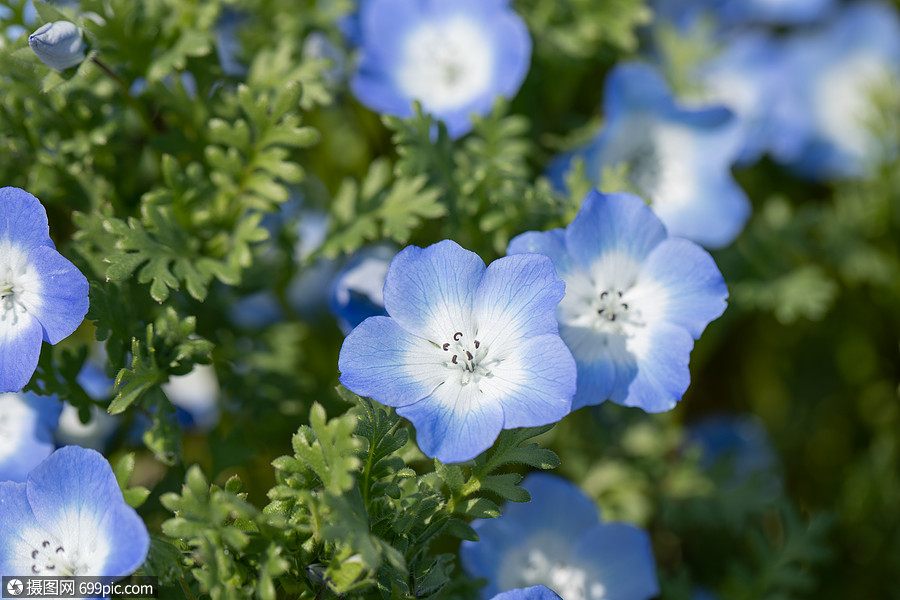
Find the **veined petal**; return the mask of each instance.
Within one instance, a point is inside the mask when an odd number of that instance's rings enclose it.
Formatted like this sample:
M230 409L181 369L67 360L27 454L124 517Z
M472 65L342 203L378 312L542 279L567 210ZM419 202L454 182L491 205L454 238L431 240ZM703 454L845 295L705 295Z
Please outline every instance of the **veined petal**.
M37 366L41 347L42 331L40 323L30 314L24 312L13 314L14 308L0 315L0 340L0 392L16 392L21 390L30 380Z
M572 556L577 557L577 564L591 574L591 582L587 585L601 585L603 592L601 597L622 600L648 600L659 595L659 587L652 547L647 532L632 525L621 523L599 524L588 530L581 532L573 548Z
M575 218L566 230L566 245L573 260L581 269L590 272L598 259L609 261L610 257L621 256L638 265L660 243L667 237L666 229L654 212L635 196L627 193L607 194L592 191L587 197ZM636 269L633 273L623 273L620 278L637 275Z
M0 546L0 576L25 575L31 573L31 553L35 547L39 547L42 540L38 539L41 530L32 513L26 497L26 483L0 482L0 529L3 533L3 542Z
M615 346L621 346L624 350L624 338L618 335L598 332L586 327L572 327L562 326L560 333L562 338L571 350L576 360L577 376L577 389L572 405L572 411L585 406L600 404L611 396L617 377L616 361L614 357L617 353Z
M499 400L503 407L504 429L538 426L556 422L571 411L571 399L575 392L576 371L575 362L569 349L558 335L550 334L519 340L513 351L506 355L492 372L493 376L482 380L481 387L486 395Z
M440 345L457 331L472 331L472 312L477 287L485 271L484 262L474 253L464 249L452 240L445 240L424 248L413 246L405 248L393 259L387 275L383 294L386 310L404 329Z
M384 405L398 407L415 403L430 395L444 380L446 373L443 363L446 359L433 344L406 331L391 318L376 316L367 319L353 330L344 341L337 366L341 372L340 382L354 393L372 398Z
M616 355L616 383L610 399L614 402L626 406L638 407L648 412L663 412L671 409L680 401L690 382L688 362L693 343L691 335L684 328L665 322L657 322L646 326L626 341L627 352Z
M486 270L476 292L474 308L479 340L490 348L506 347L517 344L524 338L546 334L556 334L558 330L555 309L565 294L565 283L557 278L553 263L548 257L537 254L520 254L495 260Z
M108 554L106 562L101 568L99 574L111 577L123 577L132 573L142 565L148 554L150 541L149 534L146 526L137 512L123 502L110 505L99 527L98 537L103 539L114 550Z
M699 246L685 239L670 238L655 248L645 261L638 280L630 293L635 303L639 303L643 311L643 317L649 321L664 320L684 328L697 340L707 324L721 315L725 311L728 293L726 284L712 257Z
M27 280L23 280L22 302L37 319L43 328L43 339L51 344L55 344L72 334L82 322L89 307L88 291L90 286L83 274L69 261L55 250L45 246L33 249L29 254L29 275ZM38 286L31 285L33 278L39 282Z
M15 246L20 251L26 251L41 245L53 246L49 236L49 226L46 212L44 208L36 197L21 189L13 187L2 187L0 191L0 256L5 243Z
M562 277L572 269L572 261L566 248L565 232L562 228L542 232L530 231L519 235L512 239L507 249L507 255L511 255L527 253L538 253L549 257L554 264L558 276Z
M39 525L58 540L68 553L77 553L83 568L90 572L78 574L107 575L101 571L110 558L111 553L131 553L134 548L141 549L142 539L124 539L124 546L113 546L111 540L105 537L108 530L108 513L117 505L125 503L109 463L99 452L75 446L67 446L58 450L32 471L28 478L26 492L29 504Z
M410 420L415 427L417 443L424 453L445 463L462 462L474 458L493 444L504 424L503 407L499 401L481 392L474 381L464 386L452 379L439 387L428 397L414 404L398 408L398 414Z

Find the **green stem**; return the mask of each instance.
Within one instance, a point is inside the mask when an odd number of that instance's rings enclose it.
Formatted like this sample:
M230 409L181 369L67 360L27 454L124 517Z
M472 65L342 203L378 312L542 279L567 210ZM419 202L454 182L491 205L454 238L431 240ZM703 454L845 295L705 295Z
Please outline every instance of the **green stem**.
M185 595L188 600L196 600L196 598L191 591L184 578L182 576L179 580L180 585Z

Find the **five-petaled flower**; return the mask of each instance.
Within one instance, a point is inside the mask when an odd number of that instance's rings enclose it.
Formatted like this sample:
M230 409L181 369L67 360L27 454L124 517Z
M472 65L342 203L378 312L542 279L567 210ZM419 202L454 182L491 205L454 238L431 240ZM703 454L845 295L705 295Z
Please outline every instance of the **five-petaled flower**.
M520 504L508 504L499 519L477 520L471 524L481 538L479 542L464 541L459 549L462 567L473 577L485 577L489 582L482 595L488 598L501 591L540 584L547 586L565 600L647 600L658 595L659 589L654 559L648 534L642 529L626 523L600 523L597 508L593 501L572 483L558 476L542 473L531 473L521 485L530 492L531 501Z
M561 187L564 175L576 157L583 159L586 174L594 185L600 186L605 168L626 164L631 183L647 200L672 235L686 238L710 248L726 247L738 236L750 214L751 207L742 189L733 178L730 168L737 158L743 142L744 132L733 113L722 105L695 110L683 108L676 103L661 75L647 64L621 63L608 74L604 88L604 109L606 120L603 130L586 146L556 159L548 168L551 176Z
M75 446L66 446L56 451L31 471L25 483L0 482L0 529L3 533L3 542L0 546L0 575L81 576L124 577L138 568L145 560L149 547L149 536L146 526L136 512L126 504L110 465L103 456L95 451Z
M538 252L550 256L566 285L566 295L557 310L561 335L574 354L578 370L578 388L572 409L601 403L608 398L621 405L639 407L649 412L669 411L680 400L690 381L688 361L694 343L708 323L723 313L728 289L710 254L689 240L669 237L663 224L639 197L625 193L604 195L594 191L588 195L575 219L566 229L524 233L511 241L508 254Z
M350 390L392 407L414 424L422 452L447 463L470 460L491 446L502 429L536 426L556 422L570 411L576 376L573 357L560 338L554 312L564 293L564 283L557 278L552 262L544 256L530 254L501 258L486 268L481 258L448 239L426 248L407 247L392 260L385 282L383 297L388 316L369 317L346 337L339 357L340 381Z
M49 227L46 212L36 197L18 188L0 188L0 392L20 391L28 382L37 366L42 340L55 344L73 333L83 320L89 305L87 280L76 267L58 252L49 236Z
M413 100L421 102L423 110L444 121L451 137L458 137L471 130L471 114L485 115L490 111L497 96L513 97L524 80L530 66L531 42L525 22L510 8L508 0L382 0L362 3L357 21L360 50L359 68L350 85L359 102L380 113L411 117Z

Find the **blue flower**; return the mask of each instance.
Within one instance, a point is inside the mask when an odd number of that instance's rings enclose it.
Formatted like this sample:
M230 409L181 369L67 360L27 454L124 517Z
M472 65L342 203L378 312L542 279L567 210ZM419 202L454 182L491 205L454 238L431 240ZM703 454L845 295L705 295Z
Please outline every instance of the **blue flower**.
M390 263L397 250L389 246L374 246L356 253L337 274L331 286L328 303L333 314L337 317L339 326L345 334L371 316L386 316L383 298L383 286Z
M788 91L793 81L792 73L787 67L782 45L761 32L748 32L732 36L719 54L699 67L695 76L706 102L724 104L735 113L741 133L742 147L736 162L744 165L754 163L767 151L780 158L796 156L806 139L803 110Z
M676 105L661 76L649 66L634 63L617 65L607 77L604 93L605 127L589 145L557 159L549 168L559 186L565 172L576 157L584 159L587 177L600 188L604 168L624 164L628 166L631 182L640 193L650 201L652 207L672 235L686 238L711 248L725 247L737 237L750 214L750 205L743 191L731 176L730 167L737 158L742 142L742 132L733 114L723 107L694 110L683 109Z
M472 459L491 446L502 429L537 426L557 421L569 412L575 388L575 366L572 356L558 335L554 311L564 294L564 283L557 279L552 262L543 256L529 255L501 258L486 268L481 258L448 239L425 248L407 247L394 258L388 271L383 295L388 317L369 317L346 337L339 356L340 382L352 391L393 407L416 426L418 445L426 455L448 463Z
M561 600L560 596L545 586L541 585L537 585L526 588L509 590L498 594L491 599L493 600Z
M28 43L39 59L50 68L57 71L62 71L80 64L85 58L85 50L87 46L84 42L81 29L73 23L66 21L58 21L50 23L46 23L29 36Z
M793 83L791 87L806 119L809 136L799 156L782 158L799 174L813 179L848 178L860 176L877 160L882 149L877 136L873 95L891 88L896 95L900 70L900 20L895 9L884 3L861 3L849 5L824 29L790 38L786 43L787 60Z
M23 482L33 468L51 454L55 447L52 434L59 419L62 406L56 398L38 396L30 393L14 394L0 394L0 481Z
M74 265L57 252L50 238L46 212L36 197L18 188L0 188L0 392L20 391L28 382L37 366L42 340L55 344L73 333L83 320L89 305L87 280Z
M0 547L0 576L20 575L63 576L97 576L121 578L135 571L145 560L149 547L149 534L141 518L125 502L110 465L103 456L95 451L74 446L66 446L56 451L31 471L25 483L0 482L0 527L4 540Z
M600 523L596 504L575 485L561 477L542 473L531 473L521 485L531 493L531 501L523 504L507 504L501 516L495 519L474 521L472 525L481 540L477 542L463 541L460 550L460 561L469 575L489 579L483 595L488 598L500 591L538 584L546 585L565 600L646 600L659 594L659 589L651 543L645 531L628 523Z
M358 100L376 112L404 117L412 116L413 101L418 99L425 111L444 121L452 138L458 137L471 130L471 114L485 115L490 111L497 96L511 97L516 94L530 67L531 42L525 22L509 7L508 0L382 0L362 4L359 17L361 45L358 69L350 85Z
M688 30L696 26L701 19L711 19L713 23L721 28L732 28L750 24L799 25L813 22L827 15L835 6L836 0L795 0L783 1L761 0L655 0L652 4L655 14L676 25L679 29Z
M566 284L566 294L557 311L560 334L575 356L578 372L578 387L572 410L609 399L621 405L639 407L648 412L670 411L681 398L690 381L689 354L706 325L724 312L727 289L723 278L710 255L692 241L667 236L666 228L640 198L626 193L604 195L594 191L588 195L575 219L566 229L525 233L513 239L507 253L540 252L550 257Z

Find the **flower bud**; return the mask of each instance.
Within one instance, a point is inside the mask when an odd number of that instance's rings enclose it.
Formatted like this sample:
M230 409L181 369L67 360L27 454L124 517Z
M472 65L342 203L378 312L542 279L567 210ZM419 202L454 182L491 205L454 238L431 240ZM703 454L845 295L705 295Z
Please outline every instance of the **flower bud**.
M81 30L73 23L66 21L57 21L45 24L29 36L29 45L41 61L54 70L61 71L80 64L85 58L86 45L83 39Z

